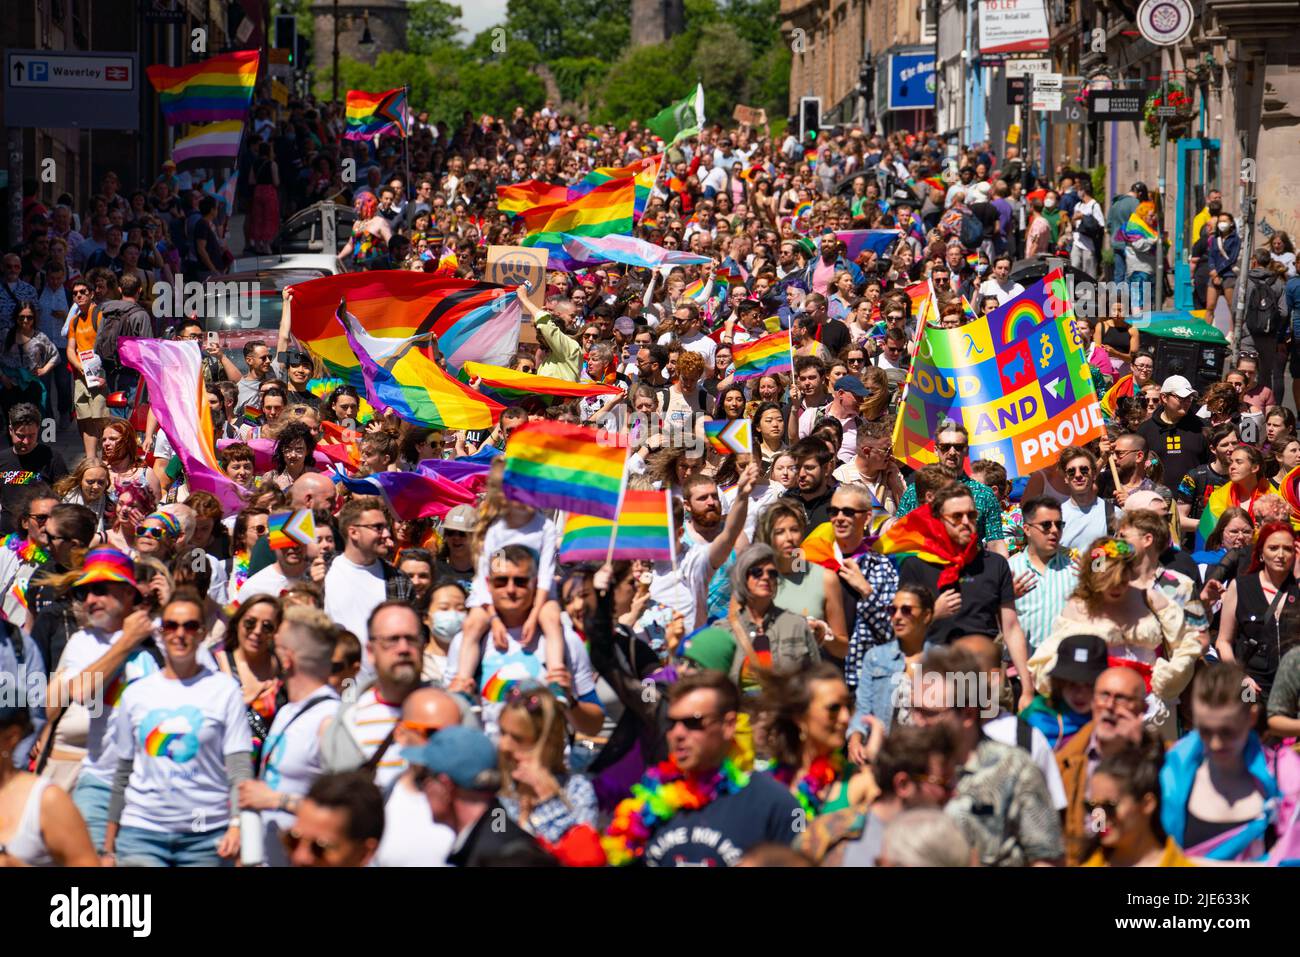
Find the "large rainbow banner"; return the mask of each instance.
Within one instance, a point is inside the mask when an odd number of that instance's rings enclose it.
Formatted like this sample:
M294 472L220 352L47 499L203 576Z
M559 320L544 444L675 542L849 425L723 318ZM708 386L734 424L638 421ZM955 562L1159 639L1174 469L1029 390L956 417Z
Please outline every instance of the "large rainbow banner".
M1104 431L1099 403L1085 361L1084 347L1075 333L1068 290L1059 269L989 315L955 329L926 328L909 375L906 395L894 428L895 456L915 468L937 461L934 445L939 422L949 419L962 423L969 432L971 461L990 459L1004 464L1010 478L1025 476L1054 462L1062 449L1100 437Z

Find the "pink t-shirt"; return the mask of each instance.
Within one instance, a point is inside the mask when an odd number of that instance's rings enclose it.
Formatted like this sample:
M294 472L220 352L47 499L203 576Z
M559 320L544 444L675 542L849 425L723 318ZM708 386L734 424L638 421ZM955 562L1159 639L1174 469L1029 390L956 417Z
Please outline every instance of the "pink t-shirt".
M1109 354L1101 347L1094 344L1088 362L1097 368L1103 375L1112 376L1116 373L1111 361Z
M836 263L825 264L824 258L819 256L813 272L813 291L826 296L836 273Z
M1275 397L1270 387L1258 385L1252 389L1245 391L1242 395L1242 401L1249 407L1251 411L1263 413L1276 404Z

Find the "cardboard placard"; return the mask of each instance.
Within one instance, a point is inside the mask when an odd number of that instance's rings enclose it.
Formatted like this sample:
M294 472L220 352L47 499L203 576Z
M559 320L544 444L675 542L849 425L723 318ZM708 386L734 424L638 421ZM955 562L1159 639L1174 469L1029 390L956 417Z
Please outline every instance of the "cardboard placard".
M737 104L733 111L733 118L736 122L753 127L763 126L769 122L764 108L758 108Z
M488 248L485 280L509 287L519 286L519 296L527 299L539 308L544 308L546 288L546 270L548 255L546 250L529 247L493 245Z

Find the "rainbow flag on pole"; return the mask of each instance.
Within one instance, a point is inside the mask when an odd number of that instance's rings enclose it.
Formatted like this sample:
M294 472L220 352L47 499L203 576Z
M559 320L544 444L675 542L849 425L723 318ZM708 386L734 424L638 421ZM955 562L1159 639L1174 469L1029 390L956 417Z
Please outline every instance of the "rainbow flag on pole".
M597 187L613 180L633 178L635 187L634 209L633 214L635 219L639 220L644 212L651 192L658 178L664 156L660 153L634 162L623 167L602 167L594 169L575 185L568 188L568 199L575 199L592 191Z
M734 379L740 381L776 373L790 372L793 368L793 353L789 333L784 331L769 335L751 342L735 345L733 349L733 359L735 367Z
M611 560L632 560L675 561L675 545L671 521L671 491L627 489L616 522L584 515L568 515L557 559L563 563L604 562L609 552L610 534L616 536Z
M539 508L553 508L613 520L617 515L628 446L616 436L581 426L554 421L526 422L512 432L506 448L503 487L506 497Z
M613 234L630 234L633 226L633 213L635 206L635 181L631 178L608 181L575 199L523 211L521 215L525 223L527 235L524 245L541 245L552 242L562 244L564 236L598 237Z
M232 52L210 58L199 63L178 67L160 65L147 67L146 72L150 83L159 94L161 110L166 124L203 123L221 120L243 120L247 114L254 89L259 65L258 50Z
M382 134L390 134L406 137L410 123L410 118L405 87L379 93L370 93L352 90L348 91L346 99L346 127L344 139L363 140Z

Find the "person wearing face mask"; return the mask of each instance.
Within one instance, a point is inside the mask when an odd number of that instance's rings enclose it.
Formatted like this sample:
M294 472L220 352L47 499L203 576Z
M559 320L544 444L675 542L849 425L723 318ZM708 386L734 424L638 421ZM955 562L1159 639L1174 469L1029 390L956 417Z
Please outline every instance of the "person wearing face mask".
M1031 197L1033 212L1026 235L1025 258L1034 258L1055 249L1058 243L1061 224L1061 213L1057 206L1057 193L1049 189L1045 194Z
M1201 234L1202 229L1213 235L1216 231L1216 225L1223 208L1221 191L1217 189L1209 189L1206 194L1206 204L1194 217L1189 235L1193 240Z
M1241 245L1233 217L1227 213L1222 213L1217 216L1216 234L1209 240L1207 253L1210 271L1206 299L1206 320L1213 322L1219 298L1225 299L1230 312L1233 307L1233 292L1235 285Z
M421 679L436 686L443 686L454 675L454 664L448 665L447 652L453 639L460 634L466 613L467 589L456 580L444 579L437 582L430 594L428 619L431 639L424 653Z

